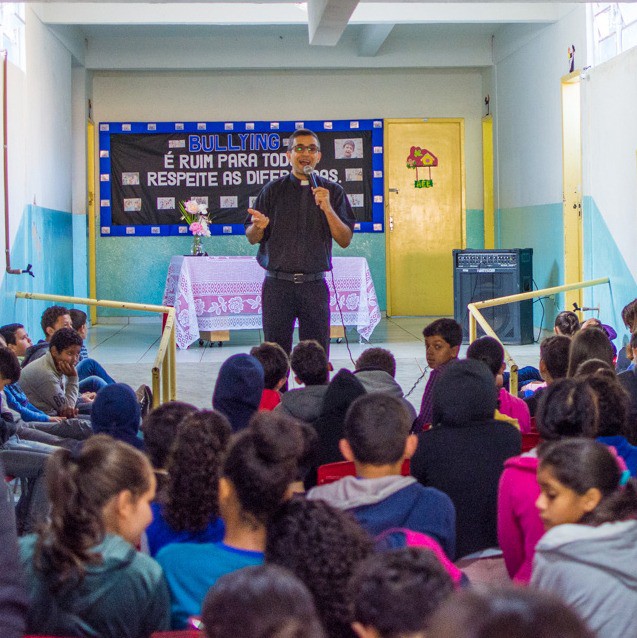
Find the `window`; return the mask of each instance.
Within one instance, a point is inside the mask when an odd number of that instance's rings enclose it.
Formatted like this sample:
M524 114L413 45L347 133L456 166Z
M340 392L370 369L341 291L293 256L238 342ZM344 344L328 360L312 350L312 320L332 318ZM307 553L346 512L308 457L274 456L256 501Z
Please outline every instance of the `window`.
M8 52L8 60L23 69L25 65L25 48L24 44L25 34L25 7L24 3L0 2L0 38L1 36L0 48Z

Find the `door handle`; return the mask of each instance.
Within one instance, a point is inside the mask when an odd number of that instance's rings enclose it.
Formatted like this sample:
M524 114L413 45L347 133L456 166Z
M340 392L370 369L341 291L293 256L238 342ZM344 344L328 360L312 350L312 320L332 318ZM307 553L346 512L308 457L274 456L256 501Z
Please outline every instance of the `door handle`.
M390 188L387 190L391 193L399 194L399 189L395 188Z

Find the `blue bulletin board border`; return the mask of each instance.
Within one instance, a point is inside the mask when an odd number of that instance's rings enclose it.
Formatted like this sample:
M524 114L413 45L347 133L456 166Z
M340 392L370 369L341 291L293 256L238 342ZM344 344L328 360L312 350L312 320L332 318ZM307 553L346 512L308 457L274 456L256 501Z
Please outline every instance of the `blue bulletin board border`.
M355 133L359 131L371 131L373 152L372 157L372 222L356 222L355 233L378 233L384 231L384 178L383 119L378 119L343 120L266 121L244 122L100 122L99 127L100 232L101 236L171 236L190 235L186 224L146 225L112 225L111 194L111 135L178 133L226 133L233 132L266 133L275 132L288 133L300 128L308 128L318 133L331 131ZM213 224L209 227L212 235L239 235L245 233L243 224L233 224L227 225Z

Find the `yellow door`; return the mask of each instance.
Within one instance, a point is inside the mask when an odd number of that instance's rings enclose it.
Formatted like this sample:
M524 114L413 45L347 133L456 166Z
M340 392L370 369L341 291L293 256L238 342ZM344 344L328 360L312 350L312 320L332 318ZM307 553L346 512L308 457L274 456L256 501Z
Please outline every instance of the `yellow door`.
M564 284L573 283L583 280L582 203L582 161L581 138L580 87L580 72L577 71L561 79L562 105L563 176L563 215L565 256L564 261ZM581 306L583 302L582 289L565 292L565 309L571 310L574 302Z
M464 160L464 121L460 119L396 120L385 120L385 160L388 315L393 316L453 316L453 276L452 249L464 247L465 189Z

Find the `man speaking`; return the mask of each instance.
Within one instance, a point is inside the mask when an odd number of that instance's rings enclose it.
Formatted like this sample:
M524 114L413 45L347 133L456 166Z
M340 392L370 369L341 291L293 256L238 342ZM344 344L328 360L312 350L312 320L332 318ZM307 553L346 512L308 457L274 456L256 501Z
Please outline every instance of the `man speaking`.
M323 178L314 170L321 158L319 139L315 133L307 129L298 129L289 136L287 154L291 167L289 174L265 185L252 208L247 210L250 216L246 222L246 236L251 244L260 243L256 261L266 270L262 293L264 339L278 343L290 354L292 347L294 323L298 319L300 340L315 339L329 352L329 330L330 318L329 293L324 274L332 269L331 256L333 238L343 249L350 244L355 220L351 207L344 191L340 185Z

